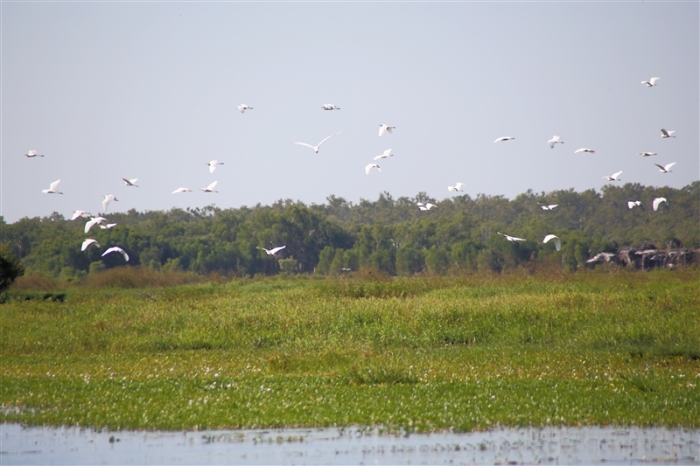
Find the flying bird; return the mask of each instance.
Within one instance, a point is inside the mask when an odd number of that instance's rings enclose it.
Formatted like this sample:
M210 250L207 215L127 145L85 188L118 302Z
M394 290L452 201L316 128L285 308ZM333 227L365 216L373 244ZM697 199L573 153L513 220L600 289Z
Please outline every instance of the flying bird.
M98 247L100 247L99 243L94 239L90 238L83 241L83 242L81 246L81 251L85 251L91 244L95 244Z
M44 157L44 155L37 154L36 150L29 150L27 154L24 154L25 156L29 158L40 157Z
M643 156L641 157L646 157L653 156L657 155L657 153L651 152L641 152L637 155Z
M660 173L667 173L671 172L670 168L677 163L675 162L663 166L659 164L653 164L659 168Z
M205 188L198 188L201 190L206 193L213 192L219 193L218 192L213 189L216 187L217 183L217 181L215 181L211 183Z
M595 150L587 148L581 148L577 150L573 153L581 153L583 152L588 153L595 154Z
M448 186L448 191L457 192L462 192L462 189L461 189L464 185L464 183L459 182L454 186Z
M543 210L548 211L552 211L558 206L557 204L553 205L550 205L542 204L538 202L538 204L542 209Z
M500 142L507 141L515 139L515 137L506 136L504 137L500 137L493 142L495 143Z
M311 148L317 153L319 152L319 149L322 144L329 139L334 136L338 134L340 134L340 132L333 134L325 138L315 146L313 146L309 144L301 142L293 142L293 144L296 144L304 146Z
M672 135L674 132L675 134L675 130L667 130L662 128L660 137L663 138L673 138L677 137Z
M395 127L389 126L385 124L380 124L379 135L380 136L382 136L384 132L385 131L391 134L393 133L393 129L395 129Z
M641 84L645 84L647 87L651 87L656 86L657 82L661 79L658 77L653 77L648 81L642 81Z
M375 156L373 160L376 160L386 158L393 156L393 154L391 154L391 150L393 149L388 149L384 151L383 154Z
M97 224L99 224L104 221L106 221L106 218L98 216L93 218L87 222L86 223L84 229L84 233L87 234L92 227Z
M507 240L511 242L519 242L526 241L525 239L512 236L498 232L496 232L500 235L504 236L506 239Z
M551 140L550 138L547 142L550 148L553 148L555 144L559 143L563 144L565 142L561 140L560 136L554 135Z
M657 211L658 208L661 203L665 203L668 204L667 199L663 197L659 197L652 200L653 211Z
M426 204L419 202L415 205L417 205L421 211L428 211L432 209L433 208L437 208L437 205L430 203L426 203Z
M246 104L241 104L236 107L241 113L244 113L245 110L250 110L254 108L252 107L251 107Z
M134 184L136 183L138 179L130 179L122 178L123 181L126 187L127 186L139 187L138 186Z
M181 193L191 193L192 191L192 190L188 188L180 187L173 191L172 194Z
M108 254L113 252L117 252L121 253L127 263L129 261L129 257L127 253L121 248L117 246L115 246L106 250L102 255L102 257L103 257Z
M369 175L370 171L372 168L376 168L379 171L381 171L380 166L374 163L369 163L371 164L366 165L365 170L367 175Z
M104 198L102 202L103 210L103 212L106 212L108 206L111 201L119 201L114 195L110 194L106 195L104 195Z
M633 209L634 207L641 206L641 201L628 201L627 204L629 209Z
M560 238L555 235L551 234L549 234L544 237L543 242L544 243L546 243L553 239L555 239L555 247L558 252L561 248L561 242Z
M218 160L213 160L209 162L208 162L210 173L213 173L218 165L223 165L224 163L216 161Z
M47 189L42 190L42 193L49 194L63 194L62 192L58 192L56 189L59 183L60 183L60 179L50 183L50 187Z
M71 220L75 220L80 217L86 218L90 216L90 214L84 211L80 210L75 210L71 218Z
M257 249L260 249L265 251L267 255L272 256L273 256L278 252L287 247L285 246L287 245L283 245L271 249L267 249L262 247L258 247Z
M602 176L608 181L621 181L621 179L617 177L623 172L621 171L619 171L610 176Z
M103 229L111 229L118 225L116 224L118 223L109 223L111 224L104 225L100 225L100 228Z
M340 107L338 107L332 104L325 104L321 107L325 110L340 110Z

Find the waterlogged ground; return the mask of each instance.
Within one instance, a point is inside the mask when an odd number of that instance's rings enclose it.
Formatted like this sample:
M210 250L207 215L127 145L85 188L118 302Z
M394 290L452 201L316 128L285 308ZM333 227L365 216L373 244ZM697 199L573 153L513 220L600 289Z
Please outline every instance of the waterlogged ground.
M1 464L308 464L583 464L699 464L700 430L649 428L530 428L497 430L464 434L448 433L416 434L386 433L379 429L354 428L171 432L138 432L134 431L104 432L74 428L24 428L16 424L0 425L2 445Z
M700 273L688 270L644 273L576 274L445 278L312 280L308 279L241 280L167 288L94 290L69 289L63 301L11 299L0 306L0 422L39 426L67 426L113 430L192 430L364 426L388 426L413 433L483 431L495 427L611 426L700 427Z

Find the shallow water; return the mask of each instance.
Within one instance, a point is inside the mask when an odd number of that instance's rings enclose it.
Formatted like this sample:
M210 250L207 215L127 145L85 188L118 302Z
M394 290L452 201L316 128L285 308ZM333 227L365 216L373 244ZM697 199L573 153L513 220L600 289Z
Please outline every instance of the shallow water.
M700 460L700 430L647 428L610 428L606 427L506 429L463 434L447 433L434 434L386 435L375 429L304 429L168 432L125 431L105 432L74 428L25 427L15 424L1 424L0 429L0 464L286 464L295 465L310 464L592 464L596 463L631 464L698 464Z

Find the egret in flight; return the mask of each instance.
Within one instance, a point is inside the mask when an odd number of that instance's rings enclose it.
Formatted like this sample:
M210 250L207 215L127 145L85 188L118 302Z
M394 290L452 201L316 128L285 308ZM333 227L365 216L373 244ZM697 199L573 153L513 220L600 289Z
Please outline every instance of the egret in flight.
M670 168L677 163L675 162L663 166L659 164L653 164L659 168L660 173L667 173L671 172Z
M181 193L191 193L192 191L192 190L188 188L180 187L173 191L172 194Z
M504 236L506 239L507 240L511 242L519 242L526 241L526 240L522 238L516 237L501 233L502 232L496 232L500 235Z
M655 210L656 212L661 203L665 203L668 204L667 199L663 197L660 197L653 199L652 204L654 212Z
M102 202L103 210L103 212L106 212L108 206L111 201L119 201L114 195L110 194L106 195L104 195L104 198Z
M563 144L565 142L561 140L560 136L554 135L551 140L550 138L547 142L550 148L553 148L555 144L559 143Z
M455 192L462 192L462 189L461 189L464 185L464 183L459 182L454 186L448 186L448 191Z
M217 183L217 181L215 181L211 183L205 188L201 188L199 189L206 193L214 192L218 193L218 191L215 191L214 188L216 187Z
M83 242L81 246L81 251L85 251L91 244L95 244L98 247L100 247L99 243L94 239L90 238L83 241Z
M121 253L127 263L129 261L129 257L127 253L121 248L117 246L115 246L106 250L102 255L102 257L103 257L108 254L113 252L117 252Z
M376 168L378 171L382 171L381 170L379 165L374 163L369 163L371 164L366 165L365 170L367 175L369 175L370 171L372 168Z
M507 141L515 139L515 137L505 136L506 137L501 137L495 140L494 143L500 142Z
M59 183L60 183L60 179L50 183L50 187L47 189L42 190L42 193L49 194L63 194L62 192L58 192L56 189Z
M265 251L267 255L271 256L275 256L275 254L285 248L286 248L286 245L282 245L271 249L268 249L261 247L256 248Z
M675 130L667 130L662 128L660 137L663 138L673 138L677 137L672 135L674 132L675 134Z
M657 82L661 79L658 77L653 77L648 81L642 81L641 84L645 84L648 87L652 87L657 85Z
M538 201L538 206L539 204L542 209L543 210L548 211L552 211L559 205L552 205L540 204Z
M320 146L326 141L332 137L338 134L340 134L340 132L333 134L325 138L315 146L313 146L309 144L301 142L293 142L293 144L296 144L304 146L311 148L316 152L314 153L318 153L319 151Z
M430 203L426 203L426 204L419 202L415 205L417 205L421 211L428 211L432 209L433 208L437 208L437 205Z
M586 153L595 154L595 150L587 148L581 148L577 150L573 153L580 153L584 152Z
M619 177L619 176L622 172L623 171L619 171L610 176L602 176L608 181L621 181L621 179Z
M325 104L321 107L325 110L340 110L340 107L338 107L332 104Z
M44 155L37 154L36 150L29 150L27 154L24 155L29 158L38 157L44 157Z
M93 218L87 222L86 223L84 229L84 233L87 234L91 228L95 225L100 223L107 220L106 219L106 218L98 216Z
M118 223L109 223L111 224L104 225L100 225L100 228L103 229L111 229L118 225L116 224Z
M395 129L395 127L386 125L387 124L380 124L379 135L380 136L382 136L385 131L391 134L393 133L393 129Z
M254 108L252 107L251 107L246 104L241 104L236 107L241 113L244 113L245 110L251 110Z
M634 207L641 206L641 201L637 201L639 200L635 201L628 201L627 204L629 209L633 209Z
M641 152L637 155L643 156L641 157L646 157L653 156L657 155L657 153L651 152Z
M218 160L213 160L209 162L208 162L210 173L213 173L218 165L223 165L224 163L216 161Z
M373 160L377 160L390 157L394 155L392 154L391 153L392 149L386 149L382 154L375 156Z
M80 210L75 210L71 218L71 220L75 220L80 217L87 218L91 215L90 214L84 211Z
M138 186L134 184L136 183L138 179L130 179L122 178L123 181L126 187L127 186L139 187Z
M544 243L546 243L553 239L555 239L555 247L558 252L561 248L561 242L560 238L555 235L551 234L549 234L544 237L543 242Z

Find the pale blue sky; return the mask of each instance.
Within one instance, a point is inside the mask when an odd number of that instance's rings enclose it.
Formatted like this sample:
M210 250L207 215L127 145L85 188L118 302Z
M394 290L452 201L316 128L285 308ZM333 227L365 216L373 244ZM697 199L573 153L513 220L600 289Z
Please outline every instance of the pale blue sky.
M699 3L50 3L2 2L2 213L7 221L59 212L68 217L77 209L100 213L103 194L114 194L120 201L111 204L108 212L196 207L212 204L222 208L270 204L282 198L322 204L332 194L356 203L362 198L374 201L382 191L410 198L422 191L439 200L451 196L446 187L464 181L464 193L515 196L529 189L536 191L599 189L607 183L602 177L623 169L622 181L679 188L700 178ZM365 175L364 166L389 147L395 156L378 162L383 171ZM178 187L203 188L216 179L219 193L170 194ZM342 133L324 144L318 154L291 141L315 143L334 132ZM677 162L671 174L660 174L653 164ZM381 122L397 127L393 135L376 136ZM62 196L41 194L57 178ZM556 133L566 142L550 150L546 141ZM214 158L225 163L210 175L206 163ZM139 188L126 188L119 178L138 178ZM640 83L654 76L662 77L657 87L647 88ZM661 127L676 131L676 139L660 139ZM32 148L47 157L30 159L23 156ZM580 147L594 148L597 154L573 154ZM340 111L322 111L324 102L342 107ZM243 102L255 108L242 114L235 107ZM513 141L493 144L499 136L515 136ZM641 158L640 151L659 152L657 157Z

